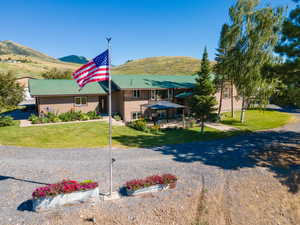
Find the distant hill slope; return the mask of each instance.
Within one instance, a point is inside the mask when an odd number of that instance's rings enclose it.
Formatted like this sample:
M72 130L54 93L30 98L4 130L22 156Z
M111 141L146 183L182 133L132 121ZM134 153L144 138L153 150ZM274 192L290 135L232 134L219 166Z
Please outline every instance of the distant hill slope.
M70 70L74 71L81 66L80 64L68 63L60 61L54 58L30 48L23 46L12 41L0 41L0 72L12 71L16 73L17 77L31 76L34 77L40 77L42 73L51 69L56 68L62 70Z
M0 55L12 55L27 56L36 58L41 59L47 61L56 61L58 60L54 58L35 50L19 44L12 41L7 40L5 41L0 41Z
M64 57L58 58L60 61L74 63L80 64L84 64L88 62L89 61L86 57L82 56L72 55L68 55L70 56L66 56Z
M130 61L122 65L114 67L112 71L114 75L115 74L151 74L172 75L190 75L195 73L200 70L200 64L201 60L192 57L178 56L162 56L160 57L153 57L141 59Z
M82 65L77 62L86 63L86 61L76 61L77 63L64 62L51 57L35 50L10 41L0 41L0 71L8 71L10 70L16 73L18 77L31 76L36 77L40 77L42 73L53 68L64 70L71 70L73 71L77 69ZM163 56L159 57L153 57L135 60L130 61L122 65L112 67L112 74L146 74L169 75L190 75L194 74L200 70L200 60L192 57L178 56ZM75 60L84 58L85 57L73 56L66 56Z

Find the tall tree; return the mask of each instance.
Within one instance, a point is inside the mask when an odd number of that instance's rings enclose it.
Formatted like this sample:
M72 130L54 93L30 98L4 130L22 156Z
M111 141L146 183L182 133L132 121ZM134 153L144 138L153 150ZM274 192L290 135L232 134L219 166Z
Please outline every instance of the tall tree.
M233 77L229 70L227 66L226 58L228 57L228 53L233 46L234 42L238 38L231 35L230 36L231 28L228 24L223 24L220 36L219 45L215 59L217 63L216 64L214 68L216 75L215 83L220 89L220 95L218 111L218 116L220 116L221 111L222 107L223 95L223 91L225 83L230 82L230 87L231 107L231 116L234 117L233 102L233 85L234 87L233 81L234 83Z
M195 114L196 118L199 118L201 122L201 133L205 132L204 131L204 124L205 120L217 109L215 107L217 103L216 99L214 95L216 91L210 77L210 71L211 73L210 64L208 59L208 55L206 47L205 48L201 63L201 69L196 80L196 84L194 89L193 91L193 95L190 100L190 106L193 113Z
M5 108L15 106L19 104L22 101L23 97L23 89L16 80L16 76L11 72L0 72L0 111Z
M280 65L276 64L273 68L284 85L281 90L282 90L281 94L279 97L279 103L292 105L300 107L300 44L300 9L299 0L293 0L297 3L296 8L291 11L288 18L284 21L281 35L281 39L275 51L286 59L284 63Z
M261 70L265 64L270 62L273 57L273 51L278 39L279 29L282 23L282 8L273 8L269 7L263 8L258 8L259 0L238 0L236 4L229 9L231 22L230 27L232 39L235 40L234 46L230 51L227 58L227 66L233 76L238 92L242 97L241 123L245 121L245 112L252 98L255 98L258 88L269 81L262 79Z

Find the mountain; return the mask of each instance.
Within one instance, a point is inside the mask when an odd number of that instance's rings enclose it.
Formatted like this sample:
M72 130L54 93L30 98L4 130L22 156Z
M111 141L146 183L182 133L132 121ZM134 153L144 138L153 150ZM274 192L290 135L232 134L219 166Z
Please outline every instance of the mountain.
M30 48L14 42L9 40L4 40L6 41L0 41L0 55L8 55L25 56L32 57L40 59L47 61L57 61L56 59L40 52Z
M66 56L64 57L58 58L60 61L74 63L80 64L84 64L88 62L89 61L86 57L82 56L72 55L68 55L70 56Z
M19 77L29 76L36 77L40 77L42 73L54 68L62 70L71 70L73 71L79 68L82 64L87 62L87 58L80 56L72 55L60 58L59 60L46 55L38 51L16 43L11 41L0 41L0 72L12 70ZM129 60L125 63L121 65L112 67L112 74L141 74L174 75L190 75L195 73L200 70L200 59L183 56L162 56L160 57L155 57L133 60Z
M60 61L54 58L35 50L19 44L12 41L0 41L0 72L4 72L11 71L15 73L17 77L31 76L34 77L40 77L42 73L43 73L54 68L61 70L70 70L74 71L81 66L80 64L70 63Z
M198 70L199 72L201 60L192 57L178 56L163 56L159 57L153 57L135 60L129 60L125 63L119 66L114 67L112 70L113 74L149 74L172 75L191 75L197 73Z

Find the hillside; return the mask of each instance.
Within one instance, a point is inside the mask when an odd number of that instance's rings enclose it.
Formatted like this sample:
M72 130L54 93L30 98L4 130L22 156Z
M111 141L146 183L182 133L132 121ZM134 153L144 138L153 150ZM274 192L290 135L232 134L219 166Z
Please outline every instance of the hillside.
M45 61L57 61L56 59L40 52L25 46L19 44L12 41L7 40L5 41L0 41L0 55L10 55L23 56L27 56L36 58L41 59Z
M119 66L113 67L113 74L151 74L172 75L188 75L195 74L200 68L200 60L195 58L182 56L162 56L160 57L153 57L135 60L131 61Z
M60 58L59 60L46 55L35 50L10 41L0 41L0 71L8 71L10 70L16 73L18 77L28 76L39 77L44 72L53 68L64 70L75 70L88 61L86 58L81 56L72 55ZM173 75L188 75L195 74L200 68L200 60L196 58L181 56L163 56L159 57L153 57L135 60L130 61L119 66L112 66L112 74L150 74Z
M76 63L79 64L84 64L88 62L89 61L86 57L82 56L72 55L70 55L68 56L63 57L57 59L64 62Z
M53 68L57 68L63 70L75 70L81 66L80 64L68 63L60 61L54 58L32 49L21 45L11 41L0 41L0 72L11 71L15 72L18 77L29 76L38 77L44 72Z

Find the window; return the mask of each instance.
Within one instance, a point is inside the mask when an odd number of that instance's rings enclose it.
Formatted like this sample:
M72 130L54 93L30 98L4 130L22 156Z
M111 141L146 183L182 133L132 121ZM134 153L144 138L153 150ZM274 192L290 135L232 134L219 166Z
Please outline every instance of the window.
M140 98L140 90L133 90L133 92L132 93L134 98Z
M155 100L156 98L156 90L151 90L151 100Z
M223 91L223 98L230 98L230 88L229 87L225 87Z
M132 112L132 119L135 120L140 119L142 115L141 116L141 112Z
M87 97L76 97L75 96L74 101L75 106L82 106L87 105Z
M173 99L173 89L168 89L168 99Z
M156 100L167 99L169 95L169 94L168 90L151 90L151 100Z

